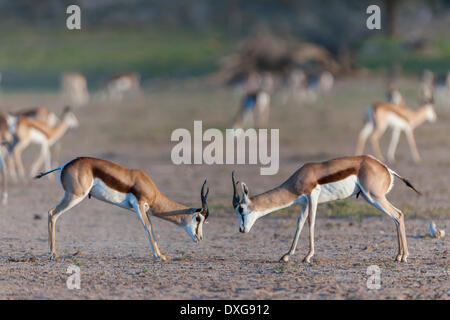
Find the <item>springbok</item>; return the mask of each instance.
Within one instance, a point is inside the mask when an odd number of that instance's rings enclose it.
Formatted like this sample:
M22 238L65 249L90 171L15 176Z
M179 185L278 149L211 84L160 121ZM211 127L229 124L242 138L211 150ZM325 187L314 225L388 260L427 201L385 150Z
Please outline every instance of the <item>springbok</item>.
M239 111L234 121L233 128L253 128L255 125L259 127L264 126L268 124L270 110L270 97L269 93L263 90L259 89L247 93L244 98Z
M126 94L139 92L140 88L140 84L139 75L133 72L126 72L117 74L108 79L99 91L98 96L101 100L114 100L121 101Z
M10 132L6 114L0 113L0 163L2 179L2 204L7 204L8 193L7 186L7 178L5 161L5 157L8 153L9 144L11 144L13 140L12 134Z
M151 225L150 216L154 216L171 222L184 228L193 241L197 243L203 239L202 225L209 215L209 210L207 204L208 188L205 195L206 178L201 189L202 208L190 208L169 199L161 193L152 180L146 173L140 170L128 169L112 162L96 158L78 157L59 167L38 175L36 179L55 171L59 171L59 180L65 193L59 204L48 212L49 255L52 260L58 257L55 250L55 225L58 217L78 204L88 196L130 210L135 211L147 234L155 259L166 261L166 257L159 250Z
M39 107L22 110L21 110L14 112L10 112L9 114L11 117L16 119L20 117L20 116L24 116L29 118L33 118L46 124L49 126L54 126L59 122L59 118L56 114L45 107L39 106ZM10 121L13 120L12 118Z
M79 126L78 118L70 111L70 108L66 107L63 112L61 120L56 126L52 127L35 119L24 116L18 118L15 133L15 139L16 141L11 151L14 158L9 164L12 176L16 179L16 174L15 165L17 165L18 172L21 179L25 179L25 171L21 156L24 149L31 143L35 143L40 145L41 149L39 157L33 162L30 173L32 177L36 174L44 162L46 170L49 170L51 165L51 158L50 147L56 143L66 133L69 128L75 128Z
M291 72L288 80L288 84L290 93L295 100L299 102L303 101L310 102L315 102L320 95L325 95L329 93L332 89L335 81L332 73L328 71L323 71L317 76L309 76L302 70L297 69Z
M59 122L59 118L55 113L44 107L40 106L41 107L37 107L8 113L7 118L10 133L13 137L13 139L9 145L8 150L7 156L9 164L13 169L8 170L12 176L13 180L16 180L16 176L12 173L14 169L13 157L8 156L11 154L14 147L17 142L15 133L17 129L17 122L20 117L26 117L31 118L46 124L51 127L55 126ZM58 160L61 147L60 143L57 143L54 150L54 159Z
M394 176L399 178L415 191L420 194L407 180L376 159L370 156L349 156L318 163L308 163L304 165L279 186L266 192L250 197L248 187L242 182L243 195L240 199L236 186L239 182L234 181L234 171L232 174L233 192L233 207L238 215L239 223L239 232L248 233L257 219L274 211L296 204L302 205L297 225L295 236L289 251L281 257L281 261L288 262L290 257L295 253L299 237L307 217L309 222L310 232L309 242L311 247L303 262L309 262L314 253L314 230L317 204L347 198L354 195L358 197L361 193L367 202L392 218L396 225L399 250L394 260L407 262L408 250L405 231L404 214L386 199L386 194L393 188Z
M422 102L427 102L433 100L434 96L434 75L432 71L428 70L424 70L420 80L419 91L419 95L421 99Z
M80 107L86 105L90 100L86 79L81 73L75 72L73 73L67 73L62 75L61 80L61 85L63 96L66 101L65 102L72 105L76 107Z
M403 105L398 105L391 103L376 103L366 109L366 121L359 135L355 153L357 155L363 154L365 143L369 136L375 156L383 162L384 158L381 152L379 144L379 139L389 126L392 128L392 136L388 151L388 160L392 162L395 161L395 153L401 132L405 132L412 156L413 160L417 163L421 160L414 137L414 129L426 121L435 122L437 117L433 105L433 101L425 104L417 110L413 110Z

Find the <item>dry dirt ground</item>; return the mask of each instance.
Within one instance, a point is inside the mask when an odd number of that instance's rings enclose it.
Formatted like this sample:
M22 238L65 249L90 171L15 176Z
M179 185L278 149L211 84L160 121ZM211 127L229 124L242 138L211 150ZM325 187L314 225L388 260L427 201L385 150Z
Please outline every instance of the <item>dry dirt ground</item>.
M394 263L393 258L397 249L395 229L392 221L364 204L363 200L349 200L337 206L319 205L316 227L316 254L309 265L301 262L308 249L308 227L303 230L296 256L286 265L277 261L288 250L294 234L299 207L275 213L258 220L249 234L239 234L236 219L231 207L231 171L235 169L239 179L245 181L254 195L280 183L305 162L323 160L352 153L365 108L371 101L384 99L384 86L381 80L345 81L338 84L334 93L312 105L282 104L275 97L272 112L273 128L280 128L280 172L275 176L259 176L259 165L220 166L194 165L174 166L169 158L171 149L170 134L173 129L183 127L192 130L193 120L204 120L204 127L227 128L240 99L232 92L221 89L202 90L201 86L182 84L151 87L139 98L118 103L96 103L77 111L81 126L64 137L60 164L80 155L102 157L131 168L140 168L148 173L162 192L177 201L192 206L200 206L200 186L206 176L211 190L209 200L211 215L209 223L204 226L204 242L194 244L184 231L167 222L153 219L160 250L171 260L163 263L154 261L145 233L135 214L93 199L85 201L61 217L57 222L56 247L61 259L49 262L47 252L47 211L59 202L62 192L56 179L41 179L10 185L9 204L0 208L0 299L449 299L448 256L448 237L434 240L428 236L428 222L434 220L440 229L450 232L450 147L450 107L441 106L437 109L439 120L435 125L426 124L416 130L417 141L424 160L419 166L411 161L404 136L400 142L397 163L389 165L410 180L425 194L420 198L398 180L389 196L393 203L406 213L406 227L410 256L408 263ZM43 104L58 112L62 103L56 94L26 93L2 94L0 104L3 111ZM67 267L77 265L81 271L81 290L70 290L66 287ZM367 268L373 264L380 268L381 289L369 289ZM415 107L415 81L406 79L401 84L407 93L407 100ZM38 150L31 146L24 157L27 166ZM382 148L386 150L386 136Z

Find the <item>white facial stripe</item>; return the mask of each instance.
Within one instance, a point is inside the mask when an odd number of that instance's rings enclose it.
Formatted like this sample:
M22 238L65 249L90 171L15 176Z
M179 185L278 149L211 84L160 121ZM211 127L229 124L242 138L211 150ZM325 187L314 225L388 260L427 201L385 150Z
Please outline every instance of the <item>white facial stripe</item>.
M194 242L198 242L203 239L202 228L203 223L205 218L201 215L197 215L196 213L193 213L191 217L191 221L185 226L184 227L185 230ZM200 222L197 222L197 217L200 217Z

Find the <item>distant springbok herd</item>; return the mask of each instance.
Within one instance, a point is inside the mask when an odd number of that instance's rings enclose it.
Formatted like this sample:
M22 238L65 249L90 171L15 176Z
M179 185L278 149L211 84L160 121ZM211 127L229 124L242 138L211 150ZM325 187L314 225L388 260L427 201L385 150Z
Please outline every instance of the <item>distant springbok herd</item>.
M395 161L395 154L401 132L406 134L413 160L417 163L421 160L414 136L414 129L426 121L435 122L437 117L433 105L433 93L429 77L426 73L419 88L423 103L416 111L407 107L403 96L398 89L390 86L386 102L373 103L366 109L366 120L358 138L355 155L338 158L322 162L306 163L281 184L263 193L251 196L246 184L241 181L242 195L238 191L238 184L233 170L231 178L233 191L232 206L237 215L239 232L248 233L258 219L272 212L297 204L301 207L294 238L289 250L279 260L287 263L295 252L305 221L309 221L309 251L303 261L309 263L314 254L314 239L315 223L318 204L362 195L363 199L393 220L397 229L398 250L395 261L406 262L409 255L405 227L404 214L387 200L386 196L393 188L395 176L420 195L418 190L406 179L386 165L379 144L379 139L388 128L392 128L392 136L387 155L389 162ZM87 157L78 157L51 170L51 149L69 129L79 127L79 122L72 109L67 106L59 116L43 106L11 113L0 113L0 159L2 183L2 203L7 204L7 175L15 181L27 179L21 153L32 143L40 145L40 153L31 166L29 176L39 178L55 172L59 173L59 182L64 192L62 200L48 212L48 237L50 260L58 257L55 247L55 225L59 217L84 200L91 197L135 212L148 237L154 258L163 261L168 260L159 249L151 222L151 217L161 218L182 227L194 242L203 241L203 225L210 215L207 202L209 187L205 193L206 178L201 187L200 193L201 207L189 207L178 203L166 197L156 186L150 177L143 171L130 169L106 160ZM234 121L233 127L268 126L271 97L274 82L269 74L247 82L247 90L240 109ZM140 90L138 74L128 72L111 77L94 96L102 100L122 100L127 93ZM65 100L76 108L86 105L90 100L85 77L78 72L62 75L61 84ZM315 86L320 87L317 92L329 92L333 85L334 79L330 72L325 72L315 81L306 81L302 73L292 73L291 90L314 90ZM376 157L363 154L365 143L369 139ZM36 175L43 166L45 171Z

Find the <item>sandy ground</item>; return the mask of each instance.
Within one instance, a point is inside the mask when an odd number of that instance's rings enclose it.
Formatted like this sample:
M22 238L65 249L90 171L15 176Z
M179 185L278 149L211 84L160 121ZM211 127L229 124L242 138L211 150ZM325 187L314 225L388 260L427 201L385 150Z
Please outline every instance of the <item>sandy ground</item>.
M286 265L277 261L288 250L295 232L298 207L279 215L275 213L258 220L251 232L244 235L238 232L237 219L231 208L231 171L235 169L239 178L249 185L251 194L261 192L280 183L305 162L321 160L352 153L364 110L361 105L383 94L381 83L370 83L350 100L355 82L347 82L338 87L342 94L327 98L316 106L280 106L272 112L274 126L280 128L281 145L280 158L281 168L277 176L259 176L259 165L245 166L174 166L170 160L170 132L177 127L192 128L191 119L204 119L208 126L225 127L238 99L223 91L208 93L207 97L193 89L153 91L137 102L97 105L78 111L81 127L64 137L60 164L82 154L100 157L146 171L165 194L177 201L192 206L200 206L200 186L206 176L211 190L209 201L212 216L204 228L204 242L194 244L183 230L167 222L153 219L160 249L171 260L163 263L153 260L146 235L135 214L96 200L86 200L59 219L57 224L56 247L61 259L49 261L47 253L47 211L59 202L62 192L56 180L44 179L10 185L9 204L0 208L0 299L449 299L448 256L448 239L431 239L428 235L428 223L432 219L443 229L450 233L449 179L450 171L449 109L438 109L439 121L434 125L425 125L416 133L418 145L424 159L421 165L411 162L405 141L400 141L397 163L389 165L410 180L425 194L420 198L398 180L389 196L393 203L406 213L406 227L410 256L408 263L395 263L393 259L397 249L395 227L391 220L373 210L371 215L349 214L330 216L328 207L319 206L316 228L316 254L309 265L301 262L308 249L308 227L303 231L296 256ZM2 109L12 109L44 103L57 111L60 104L57 96L50 94L11 94L2 96ZM77 265L81 272L81 290L70 290L66 287L67 267ZM374 265L380 267L381 289L367 288L367 267ZM31 147L25 155L25 163L29 164L37 149ZM362 208L367 208L360 199L353 202ZM204 113L206 103L212 112Z

